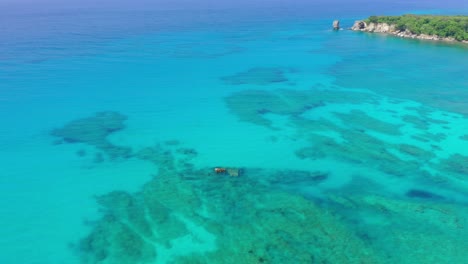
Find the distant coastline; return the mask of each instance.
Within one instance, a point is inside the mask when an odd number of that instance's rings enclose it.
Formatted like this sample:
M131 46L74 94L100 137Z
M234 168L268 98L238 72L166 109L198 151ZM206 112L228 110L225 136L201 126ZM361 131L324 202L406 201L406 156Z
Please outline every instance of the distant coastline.
M355 21L354 25L351 28L351 30L368 32L389 34L400 37L416 39L455 42L468 44L468 16L449 16L427 15L404 15L400 16L372 16L364 20Z

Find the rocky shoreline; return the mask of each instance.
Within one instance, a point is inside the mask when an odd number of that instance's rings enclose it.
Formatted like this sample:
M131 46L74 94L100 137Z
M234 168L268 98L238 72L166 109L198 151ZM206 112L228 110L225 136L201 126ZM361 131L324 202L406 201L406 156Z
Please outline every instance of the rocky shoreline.
M375 33L381 33L388 34L404 38L427 40L443 41L450 42L456 42L468 44L468 41L464 40L465 41L458 41L452 37L442 37L435 35L415 34L408 30L397 30L395 25L384 23L367 23L361 20L357 20L350 29L354 31L359 31Z

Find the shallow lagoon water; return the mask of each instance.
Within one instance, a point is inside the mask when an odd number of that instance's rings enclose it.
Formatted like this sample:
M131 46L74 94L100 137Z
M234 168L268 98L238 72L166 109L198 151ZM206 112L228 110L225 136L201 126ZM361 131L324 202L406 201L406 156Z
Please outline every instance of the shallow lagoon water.
M102 29L75 36L72 47L59 33L48 32L53 38L24 34L25 42L7 34L10 45L2 45L0 110L1 182L0 262L6 263L286 263L462 263L467 259L468 195L468 159L467 48L457 45L423 42L345 31L329 31L331 18L292 10L275 17L263 13L253 18L244 12L241 19L228 22L216 16L202 19L196 25L178 24L161 29L155 26L142 27L138 18L119 31L112 22ZM211 171L216 165L242 169L240 176L216 175ZM392 13L422 10L426 6L410 5L386 11ZM126 117L123 121L110 113L97 122L93 119L98 112L115 112ZM368 14L360 10L346 15L344 24ZM132 149L126 155L117 154L121 148ZM369 12L384 12L380 8L369 7ZM98 25L100 15L90 14ZM59 28L54 32L66 32L66 27Z

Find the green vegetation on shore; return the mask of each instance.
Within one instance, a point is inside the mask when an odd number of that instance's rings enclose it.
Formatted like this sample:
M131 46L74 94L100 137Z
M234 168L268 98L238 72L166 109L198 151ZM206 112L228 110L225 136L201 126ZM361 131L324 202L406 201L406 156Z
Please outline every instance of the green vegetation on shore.
M461 16L463 15L455 16L429 15L404 15L400 16L372 16L365 20L366 23L386 23L391 25L395 25L395 28L400 31L409 30L411 33L416 34L436 35L440 37L452 37L459 41L468 41L468 16Z

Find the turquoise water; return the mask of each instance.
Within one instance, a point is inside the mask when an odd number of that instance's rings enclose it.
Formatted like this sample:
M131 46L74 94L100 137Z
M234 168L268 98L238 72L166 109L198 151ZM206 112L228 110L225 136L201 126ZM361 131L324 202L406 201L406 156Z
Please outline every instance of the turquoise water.
M376 13L396 14L409 12L466 13L466 4L456 2L445 5L411 2L397 6L392 3L362 7L343 3L339 11L324 3L283 6L279 4L224 5L164 9L124 8L81 10L22 12L21 8L2 18L5 29L0 47L0 161L0 211L0 263L467 263L468 255L468 106L468 48L463 45L417 41L348 31L331 32L331 21L339 17L346 28L355 20ZM229 168L227 174L216 174L212 169L218 166Z

